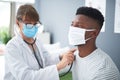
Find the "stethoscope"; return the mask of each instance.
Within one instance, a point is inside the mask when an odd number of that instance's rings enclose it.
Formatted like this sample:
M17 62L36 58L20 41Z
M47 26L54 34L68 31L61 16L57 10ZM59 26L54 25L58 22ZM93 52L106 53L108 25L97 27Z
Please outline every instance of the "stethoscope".
M40 68L44 68L43 67L40 63L37 56L33 45L34 45L35 41L36 43L36 37L33 43L30 43L25 40L23 41L29 45L31 45L32 47L33 52L38 64L40 67Z
M25 40L23 41L29 45L31 45L33 50L34 55L40 67L43 68L43 67L40 63L38 59L35 51L34 46L33 46L36 41L36 37L33 43L30 43ZM66 75L71 71L73 64L72 62L69 69L66 73L59 75L59 77L62 77ZM74 55L74 57L75 57L75 56Z
M68 71L58 76L61 77L65 76L71 71L73 64L72 62Z
M73 62L72 62L69 69L68 70L68 71L63 74L59 75L59 77L61 77L65 76L71 71L73 64ZM75 61L76 57L74 54L74 59Z

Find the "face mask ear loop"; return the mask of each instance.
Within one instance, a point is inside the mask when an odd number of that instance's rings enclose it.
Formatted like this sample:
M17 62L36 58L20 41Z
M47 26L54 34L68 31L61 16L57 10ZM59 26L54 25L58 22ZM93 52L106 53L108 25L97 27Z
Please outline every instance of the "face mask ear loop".
M86 29L86 31L95 31L97 29Z
M91 37L85 40L86 41L87 41L95 37Z
M97 29L86 29L86 31L95 31ZM91 37L85 40L86 41L87 41L93 38L94 37Z
M85 40L86 41L87 41L93 38L91 37Z

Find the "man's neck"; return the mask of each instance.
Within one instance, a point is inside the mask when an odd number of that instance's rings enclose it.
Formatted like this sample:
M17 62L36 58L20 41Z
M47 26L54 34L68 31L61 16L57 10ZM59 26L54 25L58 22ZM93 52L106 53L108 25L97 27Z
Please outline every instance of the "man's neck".
M79 54L80 57L85 57L92 53L95 49L97 49L96 45L95 44L93 45L84 45L78 46Z

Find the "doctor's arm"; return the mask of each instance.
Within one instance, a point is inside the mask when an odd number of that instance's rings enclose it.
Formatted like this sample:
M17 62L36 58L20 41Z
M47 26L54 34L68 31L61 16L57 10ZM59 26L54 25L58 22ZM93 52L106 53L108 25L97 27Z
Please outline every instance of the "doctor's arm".
M57 66L58 72L61 68L62 69L67 66L67 65L72 63L74 60L74 51L75 53L76 49L71 49L63 53L58 53L54 54L54 55L47 52L45 48L41 46L42 51L45 59L46 66L52 65L56 64Z
M68 65L72 63L74 60L74 51L76 51L76 49L72 49L66 52L61 55L60 56L60 60L61 60L57 65L57 67L58 71L64 68Z
M52 79L56 80L60 80L59 79L58 71L56 65L52 65L44 68L38 69L34 69L30 67L27 63L25 63L22 53L19 52L21 52L20 50L22 49L16 48L18 47L12 44L8 46L7 47L7 53L5 55L6 64L11 73L9 73L13 75L11 76L14 76L15 80L54 80Z
M63 56L61 61L56 64L51 65L47 66L44 68L38 69L34 69L29 66L25 61L23 57L24 57L19 46L18 48L17 46L13 44L8 44L6 50L7 48L7 53L5 55L6 65L7 63L8 68L13 76L14 76L16 80L54 80L52 79L57 80L59 80L59 76L58 71L59 70L63 68L70 63L70 62L72 58L68 58L71 54L73 52L69 51L66 55ZM68 53L69 55L69 56L67 55Z
M67 65L72 63L74 59L74 53L76 50L76 48L72 49L69 50L63 53L58 52L58 53L51 54L43 47L42 43L40 43L40 47L43 54L43 56L45 60L45 64L46 66L55 65L56 63L58 70L67 66Z

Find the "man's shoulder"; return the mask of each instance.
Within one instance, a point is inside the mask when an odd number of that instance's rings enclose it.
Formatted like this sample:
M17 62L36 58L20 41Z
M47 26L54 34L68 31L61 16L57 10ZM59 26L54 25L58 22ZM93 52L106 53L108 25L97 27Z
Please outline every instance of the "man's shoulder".
M110 56L106 53L100 49L99 50L99 55L101 59L101 66L103 67L100 67L104 70L112 71L109 69L117 70L117 66L116 65Z
M111 58L106 52L99 48L96 50L96 51L99 57L104 60L107 59L111 59Z

